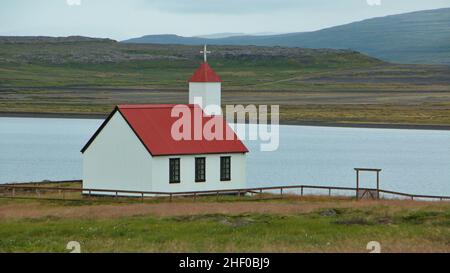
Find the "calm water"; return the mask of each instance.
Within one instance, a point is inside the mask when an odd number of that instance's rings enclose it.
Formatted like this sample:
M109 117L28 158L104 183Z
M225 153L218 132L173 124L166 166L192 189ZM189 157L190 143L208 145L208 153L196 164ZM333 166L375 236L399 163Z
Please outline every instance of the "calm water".
M248 186L263 186L297 184L348 186L354 186L355 180L354 167L365 167L382 168L381 183L382 188L412 193L444 195L450 195L450 131L407 130L347 128L292 126L280 126L280 146L278 152L259 152L259 142L246 142L251 151L248 157ZM51 180L81 179L81 155L79 151L102 122L101 120L62 119L0 118L0 183ZM363 175L362 186L374 187L375 175Z

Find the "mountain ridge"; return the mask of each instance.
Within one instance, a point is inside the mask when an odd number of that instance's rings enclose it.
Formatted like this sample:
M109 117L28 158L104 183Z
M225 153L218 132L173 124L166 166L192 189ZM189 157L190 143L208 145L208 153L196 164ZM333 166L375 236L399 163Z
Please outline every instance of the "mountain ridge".
M427 10L372 18L351 23L310 32L296 32L284 34L259 36L253 35L235 36L223 38L210 39L197 37L185 37L171 34L159 35L148 35L123 41L125 43L183 44L188 45L199 45L203 44L220 45L241 45L274 46L312 48L352 49L389 62L428 64L443 64L450 65L450 7L441 9Z
M117 41L107 38L98 38L82 36L65 36L61 37L45 36L0 36L0 44L4 44L27 43L66 43L89 42L98 42L113 43L117 43Z

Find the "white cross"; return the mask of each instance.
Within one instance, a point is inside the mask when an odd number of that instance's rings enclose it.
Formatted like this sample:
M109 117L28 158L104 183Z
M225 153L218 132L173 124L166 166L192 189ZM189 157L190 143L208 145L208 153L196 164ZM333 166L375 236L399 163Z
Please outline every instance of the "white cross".
M210 53L212 52L207 50L207 45L204 45L204 50L199 52L202 54L204 54L204 61L206 64L207 60L207 54L212 54Z

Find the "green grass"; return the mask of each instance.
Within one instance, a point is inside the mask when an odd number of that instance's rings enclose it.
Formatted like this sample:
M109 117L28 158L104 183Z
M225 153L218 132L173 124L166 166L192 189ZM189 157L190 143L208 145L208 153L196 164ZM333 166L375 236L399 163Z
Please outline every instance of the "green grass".
M0 222L0 252L65 252L66 243L73 240L80 242L83 252L259 252L366 252L366 244L370 241L379 241L384 251L450 251L450 209L427 208L418 210L404 210L394 212L382 205L363 209L335 209L336 215L326 216L321 211L298 215L279 215L259 214L225 215L221 214L169 217L140 216L115 219L66 219L54 217L34 219L9 220Z
M65 64L61 65L43 64L14 64L12 69L10 64L0 64L0 87L96 87L100 86L109 87L131 87L154 88L185 88L187 81L197 67L189 63L160 61L154 62L135 61L115 64ZM265 65L259 64L252 66L247 65L243 66L238 63L228 62L211 61L211 64L223 78L226 89L247 88L256 85L272 83L291 77L332 70L336 68L353 67L349 64L345 64L329 66L325 65L321 66L300 65L284 66L277 63L270 63ZM359 63L357 65L367 65Z

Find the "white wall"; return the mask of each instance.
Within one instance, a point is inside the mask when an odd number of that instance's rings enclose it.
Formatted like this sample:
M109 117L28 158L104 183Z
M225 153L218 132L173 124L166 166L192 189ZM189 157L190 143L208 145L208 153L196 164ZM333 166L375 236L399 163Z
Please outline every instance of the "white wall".
M96 189L165 192L181 192L246 188L246 154L225 154L199 155L196 157L206 157L206 182L195 183L195 155L171 156L160 156L152 157L118 111L110 120L83 155L83 188ZM169 184L169 158L180 158L180 172L181 184ZM220 156L231 156L231 181L220 181Z
M195 180L195 156L188 155L180 156L159 156L153 158L153 170L152 175L153 187L153 191L177 192L198 191L246 188L246 154L215 154L213 155L199 155L196 157L206 157L206 182L196 183ZM178 184L169 184L169 158L180 158L180 174L181 182ZM220 156L231 156L231 181L220 181Z
M152 174L152 157L137 137L119 112L116 112L107 124L85 152L83 155L83 188L144 191L152 191L152 186L151 182Z
M201 97L203 104L203 108L205 111L205 107L209 105L214 105L221 106L221 82L208 83L204 83L190 82L189 85L189 104L195 104L194 97ZM208 115L214 114L206 111L204 112ZM216 115L221 114L219 113L215 113Z

